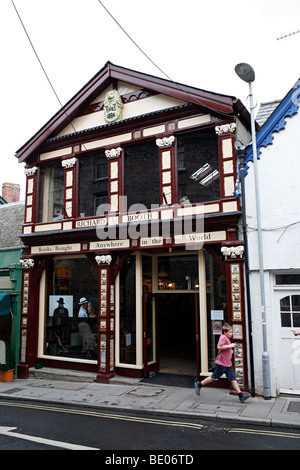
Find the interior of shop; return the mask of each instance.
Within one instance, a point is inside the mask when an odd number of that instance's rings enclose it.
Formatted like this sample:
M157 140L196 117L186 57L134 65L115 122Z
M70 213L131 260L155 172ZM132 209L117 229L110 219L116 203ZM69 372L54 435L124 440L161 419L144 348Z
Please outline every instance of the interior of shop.
M196 342L195 307L195 297L194 293L165 293L157 295L158 330L159 346L159 372L164 373L186 375L196 376L197 371L196 364Z

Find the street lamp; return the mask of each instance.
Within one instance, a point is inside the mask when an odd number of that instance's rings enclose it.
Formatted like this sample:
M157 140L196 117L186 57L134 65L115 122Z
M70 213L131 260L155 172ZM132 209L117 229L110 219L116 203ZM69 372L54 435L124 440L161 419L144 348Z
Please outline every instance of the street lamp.
M261 307L262 326L263 344L262 362L263 374L264 397L265 401L271 399L270 374L270 367L268 350L267 345L266 311L265 293L264 274L263 256L262 237L261 220L260 203L259 186L257 164L257 150L255 126L254 114L253 97L252 83L255 79L255 73L251 65L244 63L240 63L235 66L235 71L240 78L249 84L250 111L251 121L252 146L253 150L254 176L255 183L256 205L257 226L258 238L259 261L260 281Z

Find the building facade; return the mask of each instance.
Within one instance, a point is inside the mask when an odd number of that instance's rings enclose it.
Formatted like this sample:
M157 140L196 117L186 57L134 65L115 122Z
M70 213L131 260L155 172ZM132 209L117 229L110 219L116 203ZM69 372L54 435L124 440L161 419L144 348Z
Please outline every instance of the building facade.
M267 348L270 364L271 392L273 397L280 393L291 393L300 394L300 336L294 336L293 330L300 330L300 258L298 244L300 239L299 216L300 187L299 182L300 161L297 153L300 144L299 129L300 118L299 111L300 82L298 81L281 101L275 103L274 110L257 134L259 191L262 235L267 337ZM246 175L245 182L247 225L249 252L249 269L253 331L255 375L256 391L261 395L263 388L262 354L263 348L259 264L257 234L257 224L254 174L252 146L248 148L245 160Z
M213 369L218 338L224 321L232 322L236 344L234 361L237 378L242 388L248 388L248 346L244 304L243 245L239 232L240 202L234 195L236 177L235 140L248 144L250 139L250 116L240 101L233 97L205 91L116 66L108 62L60 111L17 152L18 161L26 163L27 186L25 218L22 235L25 251L23 258L23 291L18 376L27 378L31 367L37 363L50 367L92 371L97 372L97 382L108 382L115 374L146 378L151 371L169 371L200 377L208 376Z
M11 346L16 358L17 364L19 353L20 323L22 279L22 266L20 259L25 251L19 237L22 231L22 227L24 220L24 202L19 202L6 203L6 200L10 200L9 194L6 192L4 203L0 205L1 234L0 241L0 340L8 342Z

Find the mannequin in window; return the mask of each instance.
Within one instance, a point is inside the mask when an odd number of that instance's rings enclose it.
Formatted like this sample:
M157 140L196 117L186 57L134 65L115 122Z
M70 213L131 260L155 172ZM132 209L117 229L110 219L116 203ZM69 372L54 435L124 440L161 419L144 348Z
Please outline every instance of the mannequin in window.
M80 308L78 314L78 318L86 318L88 317L87 308L88 302L86 298L85 297L81 297L83 298L80 298L80 303L79 301Z
M88 303L87 299L84 297L82 297L79 303L80 307L78 315L78 318L80 318L80 323L78 324L78 328L81 339L82 345L82 352L87 353L89 356L90 351L94 350L96 346L96 340L91 328L87 321L89 315L87 311Z
M57 301L58 303L58 307L54 310L53 315L55 317L68 317L68 309L64 307L64 300L61 296Z
M88 314L88 318L89 318L88 322L93 332L93 333L97 333L97 315L91 302L88 302L87 312Z

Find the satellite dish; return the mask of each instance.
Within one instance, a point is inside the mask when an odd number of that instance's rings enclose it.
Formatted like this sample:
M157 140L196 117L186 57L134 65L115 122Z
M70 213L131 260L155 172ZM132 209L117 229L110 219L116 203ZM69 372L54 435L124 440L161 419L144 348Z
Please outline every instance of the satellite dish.
M240 63L235 66L235 71L240 78L244 81L250 83L248 82L253 82L255 79L255 73L253 68L249 64L245 63Z

